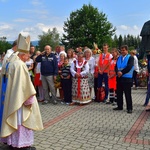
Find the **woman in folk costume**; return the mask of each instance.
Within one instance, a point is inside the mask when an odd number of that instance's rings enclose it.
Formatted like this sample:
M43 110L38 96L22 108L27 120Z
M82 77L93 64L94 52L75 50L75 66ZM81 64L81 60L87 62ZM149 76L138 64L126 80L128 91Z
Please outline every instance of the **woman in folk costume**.
M30 41L30 37L25 38L20 34L19 33L18 42L18 49L19 53L17 57L19 58L14 61L9 63L8 70L8 81L5 95L4 106L1 131L0 133L1 141L12 147L12 149L29 150L34 150L37 148L31 146L33 143L34 139L33 134L33 130L41 130L43 129L43 125L37 100L35 96L36 92L32 83L29 76L28 69L25 63L28 57L29 53Z
M83 104L85 104L91 102L90 88L89 87L88 82L88 78L87 74L89 73L89 66L87 61L85 61L83 55L84 55L81 51L79 54L78 52L78 56L77 60L74 61L71 65L71 66L70 70L73 77L72 80L72 101L76 103Z
M117 60L119 53L117 49L115 48L113 48L111 52L111 53L113 57L110 62L109 68L108 71L108 78L109 92L109 101L106 102L106 104L116 104L113 102L116 102L116 83L117 85L116 80L116 75L115 68Z

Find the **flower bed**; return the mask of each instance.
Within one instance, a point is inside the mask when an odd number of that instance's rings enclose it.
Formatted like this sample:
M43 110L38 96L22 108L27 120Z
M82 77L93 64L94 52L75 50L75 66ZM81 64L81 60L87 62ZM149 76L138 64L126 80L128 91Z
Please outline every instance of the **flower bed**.
M137 73L138 86L141 87L146 87L147 85L147 67L142 67L144 68L140 68L140 70L138 74Z

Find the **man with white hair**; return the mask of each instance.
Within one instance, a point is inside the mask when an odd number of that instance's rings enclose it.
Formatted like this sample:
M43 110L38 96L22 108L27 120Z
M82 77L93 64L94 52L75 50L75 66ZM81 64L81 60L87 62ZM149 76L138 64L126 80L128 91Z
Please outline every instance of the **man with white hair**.
M57 59L55 55L55 54L52 53L52 50L50 45L46 45L44 48L44 50L40 55L36 57L36 62L41 62L41 74L42 84L44 92L44 102L41 104L46 104L51 101L51 99L49 93L51 92L53 103L53 104L57 104L56 90L55 89L54 85L54 81L56 81L56 77L58 74L58 66Z

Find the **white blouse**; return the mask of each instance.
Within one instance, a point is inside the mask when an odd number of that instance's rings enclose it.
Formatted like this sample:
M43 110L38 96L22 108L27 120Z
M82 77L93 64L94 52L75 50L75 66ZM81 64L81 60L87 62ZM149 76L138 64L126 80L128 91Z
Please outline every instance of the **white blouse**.
M139 72L139 68L137 56L136 55L132 56L134 57L134 70L137 72Z
M89 60L85 60L88 62L89 66L89 71L92 75L94 72L95 65L95 61L94 57L90 57L90 59Z
M83 62L81 66L78 65L78 60L76 60L75 64L74 62L72 63L71 64L70 70L73 77L75 77L75 75L77 72L75 70L75 65L77 69L78 68L84 68L82 67L85 66L83 71L80 72L82 73L80 73L82 77L86 76L89 72L89 66L88 61L85 65L84 66L85 61L84 59Z

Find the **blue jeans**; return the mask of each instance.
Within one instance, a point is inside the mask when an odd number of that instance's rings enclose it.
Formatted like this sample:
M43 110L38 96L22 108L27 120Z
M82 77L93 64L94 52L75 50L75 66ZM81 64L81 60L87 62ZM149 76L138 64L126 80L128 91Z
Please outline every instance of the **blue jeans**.
M102 73L104 74L98 74L98 88L103 86L102 85L102 84L104 80L105 90L105 99L109 98L108 97L108 90L109 92L108 83L108 74L106 73Z

